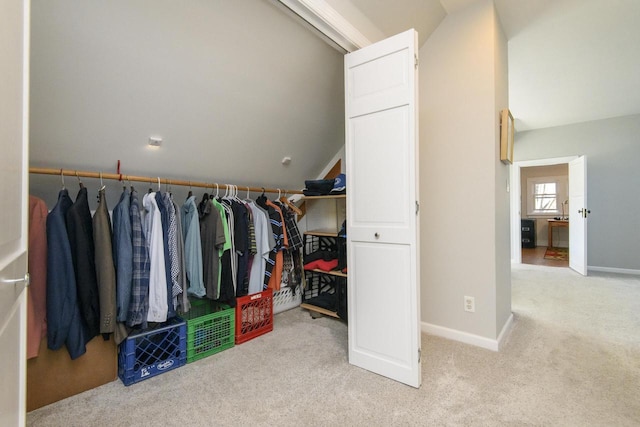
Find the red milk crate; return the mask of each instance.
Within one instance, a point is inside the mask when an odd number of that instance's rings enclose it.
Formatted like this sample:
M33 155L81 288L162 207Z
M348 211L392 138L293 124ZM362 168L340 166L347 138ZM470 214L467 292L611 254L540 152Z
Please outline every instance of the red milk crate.
M267 290L257 293L237 298L236 315L235 321L236 325L235 336L235 343L240 344L273 330L273 292L271 288Z

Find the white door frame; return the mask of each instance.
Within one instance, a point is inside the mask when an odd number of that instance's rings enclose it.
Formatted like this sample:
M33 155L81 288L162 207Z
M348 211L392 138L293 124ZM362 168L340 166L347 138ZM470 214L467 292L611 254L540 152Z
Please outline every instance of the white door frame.
M548 166L562 164L567 164L580 156L572 156L553 158L531 160L515 162L511 165L510 182L511 198L510 202L511 218L511 260L512 264L521 264L522 260L520 231L521 225L521 181L521 167Z

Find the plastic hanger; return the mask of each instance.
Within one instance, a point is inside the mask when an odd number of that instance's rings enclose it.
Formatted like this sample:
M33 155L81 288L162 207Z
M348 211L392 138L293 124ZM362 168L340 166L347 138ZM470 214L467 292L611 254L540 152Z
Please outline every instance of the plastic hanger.
M234 185L234 194L233 199L239 203L242 203L242 201L239 197L239 189L237 185Z
M265 193L266 191L264 187L262 187L262 194L256 199L256 203L260 206L264 208L266 207L266 201L267 199Z
M75 173L79 183L79 185L81 189L84 188L84 184L82 182L80 178L77 170L76 169Z
M64 179L63 169L61 167L60 172L62 186L62 190L65 190L66 189Z

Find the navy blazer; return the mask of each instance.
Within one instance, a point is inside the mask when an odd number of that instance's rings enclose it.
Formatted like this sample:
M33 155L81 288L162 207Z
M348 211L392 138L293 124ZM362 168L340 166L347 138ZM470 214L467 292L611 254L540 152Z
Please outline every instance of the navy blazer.
M58 201L47 217L46 223L47 245L47 282L46 293L47 341L49 349L58 350L65 343L72 360L86 353L86 339L84 323L78 305L75 276L66 226L66 214L72 203L67 190L63 189L59 192Z

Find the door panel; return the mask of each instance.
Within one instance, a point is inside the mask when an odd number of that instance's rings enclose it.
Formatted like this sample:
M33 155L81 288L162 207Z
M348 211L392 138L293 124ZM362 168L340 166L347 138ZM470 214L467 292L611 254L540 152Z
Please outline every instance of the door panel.
M349 314L349 361L353 364L412 386L419 387L421 382L420 355L420 328L419 291L417 197L417 79L415 63L417 32L411 30L349 54L345 57L347 194L347 239L349 266L348 294Z
M411 344L397 331L411 330L411 313L404 311L406 302L410 297L408 288L396 284L410 281L411 261L410 245L405 245L353 242L354 256L350 261L349 272L355 274L362 283L382 282L387 284L384 298L380 298L364 287L356 287L354 297L356 309L349 321L369 322L368 328L355 338L353 356L355 360L362 360L362 364L388 361L396 365L400 371L411 369L412 359L416 354L407 346ZM387 266L382 269L370 268L371 264ZM387 315L387 313L401 313L402 315Z
M348 71L350 81L354 83L351 89L350 98L352 113L352 117L374 111L379 111L394 106L407 104L407 91L411 88L410 75L413 68L413 61L409 61L409 50L404 48L398 51L389 53L385 51L373 61L366 61L352 67ZM377 50L385 48L376 44L368 47ZM352 54L357 62L359 51Z
M371 227L375 228L380 236L376 239L382 242L401 242L407 239L406 233L411 231L410 222L414 212L410 212L405 209L396 209L386 202L387 195L382 193L383 188L393 188L393 201L405 207L416 199L409 194L410 186L408 173L395 173L394 168L403 167L411 162L408 144L409 111L407 105L366 115L352 119L350 123L352 139L352 173L353 179L349 189L359 196L353 199L352 211L353 221L350 231L355 240L372 240L376 237L366 234Z
M586 156L581 156L569 163L569 261L570 268L583 275L587 276L587 216L579 212L587 211L586 164Z
M2 383L0 390L0 426L20 426L25 424L26 309L26 282L19 280L26 275L27 223L27 182L28 78L29 2L21 0L3 0L0 4L0 152L0 197L4 206L0 211L0 361L0 376Z

